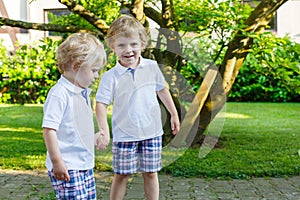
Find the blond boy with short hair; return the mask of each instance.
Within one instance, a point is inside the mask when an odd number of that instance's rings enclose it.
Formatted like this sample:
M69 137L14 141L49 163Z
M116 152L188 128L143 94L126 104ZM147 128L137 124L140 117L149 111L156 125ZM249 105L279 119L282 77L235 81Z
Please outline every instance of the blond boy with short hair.
M106 116L107 112L107 106L113 103L112 123L113 145L112 149L113 155L113 164L114 176L111 188L110 199L115 200L124 198L127 182L130 175L139 171L143 174L145 195L148 200L157 200L159 197L159 184L157 172L161 169L162 136L163 132L161 119L160 108L157 98L157 95L165 106L171 115L171 125L174 135L179 131L180 125L178 114L169 91L166 86L165 80L160 70L156 61L145 59L141 56L141 52L145 49L148 41L146 30L135 18L124 15L114 21L111 25L106 38L107 45L111 48L118 58L117 64L103 75L96 96L96 113L99 129L103 129L104 133L99 144L105 146L109 141L109 133Z

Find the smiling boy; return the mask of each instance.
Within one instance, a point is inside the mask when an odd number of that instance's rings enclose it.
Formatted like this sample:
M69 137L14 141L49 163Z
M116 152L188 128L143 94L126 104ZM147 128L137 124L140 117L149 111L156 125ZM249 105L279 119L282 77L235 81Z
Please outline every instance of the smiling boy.
M104 134L99 140L105 141L102 145L106 146L109 139L109 129L107 123L107 106L113 103L112 124L113 145L112 149L113 155L113 164L114 176L111 188L110 197L112 200L123 199L126 191L127 181L131 174L138 172L142 173L144 180L144 188L147 200L159 198L159 185L157 172L161 169L162 136L163 132L161 118L160 108L157 97L158 96L165 106L171 115L171 125L174 136L180 130L180 124L176 108L168 89L167 89L165 80L156 61L145 59L141 56L141 52L145 49L148 41L146 30L135 18L124 15L114 21L111 25L106 37L106 41L108 45L117 56L118 60L115 66L103 75L96 95L96 115L99 128L103 130Z

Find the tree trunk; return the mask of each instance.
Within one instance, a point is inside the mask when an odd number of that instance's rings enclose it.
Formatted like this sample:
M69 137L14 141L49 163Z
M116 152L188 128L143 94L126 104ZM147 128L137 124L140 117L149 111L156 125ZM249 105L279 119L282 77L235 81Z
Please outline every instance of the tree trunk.
M253 40L246 35L262 32L279 7L284 4L288 0L280 0L276 1L272 0L263 0L255 9L251 14L246 21L247 28L243 30L238 32L234 38L229 44L224 58L222 64L219 69L220 75L221 76L217 76L216 82L212 88L209 96L206 100L203 108L200 113L200 120L198 125L198 129L195 137L193 138L192 132L190 135L189 140L193 139L192 145L199 145L202 139L202 135L210 123L225 104L226 100L225 96L227 97L242 65L244 60L246 57L253 42Z

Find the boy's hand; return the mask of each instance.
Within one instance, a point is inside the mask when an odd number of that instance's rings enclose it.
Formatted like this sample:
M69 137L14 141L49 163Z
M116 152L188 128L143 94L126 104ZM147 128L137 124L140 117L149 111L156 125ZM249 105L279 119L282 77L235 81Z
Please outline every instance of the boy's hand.
M175 135L179 132L180 128L180 122L178 116L173 117L172 115L171 117L171 124L172 134Z
M106 149L109 144L110 140L109 136L105 136L109 134L104 134L103 130L100 131L95 134L95 145L98 150L102 150Z
M53 163L53 170L54 178L58 180L69 181L70 181L70 178L66 164L62 160L56 163Z

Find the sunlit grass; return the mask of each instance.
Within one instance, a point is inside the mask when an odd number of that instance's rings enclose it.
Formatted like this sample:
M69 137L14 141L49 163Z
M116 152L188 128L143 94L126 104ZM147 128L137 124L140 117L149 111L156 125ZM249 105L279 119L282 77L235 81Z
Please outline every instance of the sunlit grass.
M251 118L251 116L243 114L237 113L231 113L227 112L226 114L226 118L235 119L244 119Z
M206 133L208 144L212 141L208 137L217 138L218 148L212 148L204 145L198 148L178 149L163 147L163 169L161 173L167 173L176 176L247 178L254 176L258 177L265 176L274 176L272 177L300 175L300 120L299 116L300 112L300 103L227 103L225 108L211 125ZM0 168L5 169L45 169L46 148L43 139L41 126L43 113L42 105L0 105ZM111 146L104 151L96 151L95 170L112 171L111 165L112 161Z
M32 128L23 127L15 128L3 127L2 126L1 131L13 132L11 133L18 132L28 132L35 133L39 133L41 132L37 130Z
M300 175L300 158L299 154L300 144L300 103L294 103L285 104L281 103L227 103L225 122L218 140L218 148L210 149L202 158L199 154L200 148L188 149L183 156L162 170L166 173L170 173L174 175L183 176L216 177L223 177L240 178L268 176L278 177Z

